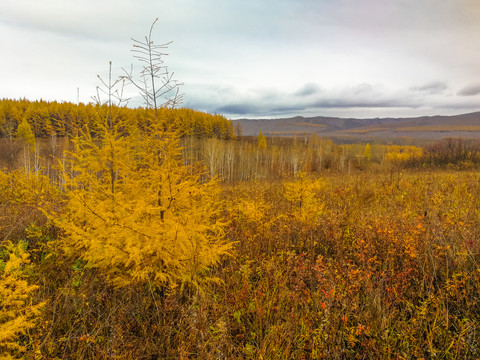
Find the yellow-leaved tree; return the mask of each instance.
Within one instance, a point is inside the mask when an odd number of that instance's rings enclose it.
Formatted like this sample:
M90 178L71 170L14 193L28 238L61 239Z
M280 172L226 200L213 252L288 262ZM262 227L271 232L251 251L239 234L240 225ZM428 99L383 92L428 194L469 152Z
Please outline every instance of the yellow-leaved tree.
M213 264L230 248L223 240L223 226L219 212L218 183L211 181L202 183L198 172L193 174L182 164L177 139L163 136L157 132L148 134L136 132L125 136L119 130L117 123L110 131L105 125L95 138L83 134L74 139L75 149L68 153L62 171L68 199L65 213L59 215L55 223L65 232L65 247L72 255L78 255L94 267L99 268L118 286L147 281L162 284L177 282L198 284L197 275L208 266Z
M265 136L264 136L262 131L260 131L257 140L257 145L259 149L266 149L267 147L267 142Z
M26 149L27 149L31 152L34 152L36 144L35 136L30 125L26 119L27 118L23 118L22 122L19 124L17 130L16 134L17 138L21 140L23 143Z
M31 159L36 160L36 156L35 152L36 148L36 142L35 135L31 127L25 117L22 121L18 126L16 134L17 138L23 145L23 156L24 168L26 172L29 172L31 168ZM35 166L36 169L39 166Z
M107 103L99 107L97 120L93 129L86 125L78 130L78 135L72 139L73 147L66 153L61 165L62 181L68 200L64 211L54 215L56 225L64 231L64 248L68 254L84 260L88 266L97 268L117 287L148 283L160 287L187 283L198 288L208 277L206 269L217 262L231 248L224 238L224 223L220 215L219 185L213 180L205 181L205 173L201 168L184 165L176 133L169 131L164 122L156 118L139 125L136 120L118 116L112 102L116 95L115 86L121 86L121 82L111 82L111 68L109 80L104 83L108 99Z
M0 357L3 359L9 359L20 358L27 350L25 345L28 340L26 333L35 326L35 320L39 315L39 309L46 303L41 303L33 305L31 297L33 293L37 290L38 286L34 285L29 285L23 277L22 267L29 263L29 255L22 246L21 242L14 245L10 243L0 248L0 343ZM23 341L19 338L23 336Z
M322 200L321 193L325 188L326 186L325 180L318 178L308 178L305 173L300 173L298 177L293 181L284 183L284 197L291 203L294 216L305 221L312 221L319 216L323 215L325 205Z

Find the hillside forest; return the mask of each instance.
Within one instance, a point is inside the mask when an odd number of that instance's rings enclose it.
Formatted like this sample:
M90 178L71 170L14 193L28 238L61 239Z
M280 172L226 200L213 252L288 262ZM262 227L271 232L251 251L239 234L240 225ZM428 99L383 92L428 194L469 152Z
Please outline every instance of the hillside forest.
M470 359L479 357L480 299L480 210L479 143L473 140L448 139L423 146L378 144L337 144L328 139L316 137L287 138L243 137L230 120L187 109L129 109L121 107L4 99L0 103L0 194L0 352L4 358L65 359L306 359Z

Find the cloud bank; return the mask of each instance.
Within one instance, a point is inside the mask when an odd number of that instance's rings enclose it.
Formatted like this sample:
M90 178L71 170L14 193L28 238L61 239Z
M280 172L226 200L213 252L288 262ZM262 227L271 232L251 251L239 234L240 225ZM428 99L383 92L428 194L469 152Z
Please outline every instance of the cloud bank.
M474 97L480 94L480 87L469 86L459 91L457 96L443 81L433 81L422 85L415 85L402 89L391 89L379 84L359 84L354 86L338 88L324 88L317 84L311 83L306 83L299 88L290 92L261 88L242 92L232 88L219 87L193 88L189 96L186 105L212 113L221 113L234 118L250 117L289 116L302 115L335 114L335 110L343 116L352 116L369 117L369 110L373 117L383 113L387 116L392 116L411 113L412 117L427 113L432 114L448 114L473 111L478 107L480 97ZM467 93L472 97L468 100L464 100Z

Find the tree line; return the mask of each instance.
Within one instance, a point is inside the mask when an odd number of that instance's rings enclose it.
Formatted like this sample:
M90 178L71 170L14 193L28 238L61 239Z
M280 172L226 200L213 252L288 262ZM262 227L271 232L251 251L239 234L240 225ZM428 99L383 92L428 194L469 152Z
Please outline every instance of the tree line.
M15 138L18 127L24 120L30 125L36 138L55 136L74 136L76 129L87 127L91 128L95 123L101 108L108 105L88 103L73 104L68 102L46 101L42 100L36 101L8 99L1 99L0 104L0 136L11 139ZM124 121L137 124L141 127L146 128L149 122L153 120L170 129L174 129L183 135L191 135L201 137L213 137L221 139L230 139L235 137L233 123L225 117L217 114L213 115L207 113L186 108L175 109L169 108L150 109L141 107L137 108L120 107L112 105L115 117Z

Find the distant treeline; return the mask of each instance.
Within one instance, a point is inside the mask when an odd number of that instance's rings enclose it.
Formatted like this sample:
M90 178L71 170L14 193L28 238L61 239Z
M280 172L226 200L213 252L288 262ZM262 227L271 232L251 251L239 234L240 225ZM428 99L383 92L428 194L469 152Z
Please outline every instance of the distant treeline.
M465 167L469 167L480 163L480 139L475 139L446 138L426 147L424 154L424 162L430 165L442 166L443 165L461 165Z
M26 119L30 125L36 137L61 136L73 135L72 132L76 129L95 124L95 119L101 114L105 114L106 105L90 104L76 104L65 102L30 101L25 99L19 100L1 99L0 104L0 137L14 138L19 123ZM235 137L233 123L221 115L214 115L185 108L179 109L154 109L118 107L112 107L116 119L130 119L140 125L154 121L164 123L166 129L179 131L181 134L202 137L211 137L221 139L230 139Z

